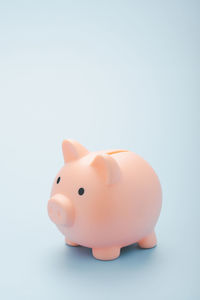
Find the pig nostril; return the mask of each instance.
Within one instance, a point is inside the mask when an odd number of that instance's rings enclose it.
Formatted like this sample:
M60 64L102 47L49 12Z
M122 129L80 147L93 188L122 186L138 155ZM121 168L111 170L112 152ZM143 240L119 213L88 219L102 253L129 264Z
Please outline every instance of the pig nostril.
M58 225L62 225L71 226L74 220L74 209L72 204L70 200L62 195L60 194L56 194L49 200L48 207L48 212L49 216L54 223Z
M53 215L53 211L52 207L49 207L49 214L52 215Z

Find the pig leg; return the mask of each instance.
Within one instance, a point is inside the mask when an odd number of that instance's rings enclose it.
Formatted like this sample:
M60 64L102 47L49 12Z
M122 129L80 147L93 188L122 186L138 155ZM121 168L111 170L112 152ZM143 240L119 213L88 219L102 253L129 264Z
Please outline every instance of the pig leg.
M65 243L70 246L77 246L79 245L71 241L66 238L65 239Z
M119 257L120 253L120 247L111 247L107 248L93 248L92 251L93 256L97 259L102 260L113 260Z
M157 241L156 236L154 230L153 232L146 236L142 239L139 242L138 240L138 245L142 248L146 249L155 247L157 243Z

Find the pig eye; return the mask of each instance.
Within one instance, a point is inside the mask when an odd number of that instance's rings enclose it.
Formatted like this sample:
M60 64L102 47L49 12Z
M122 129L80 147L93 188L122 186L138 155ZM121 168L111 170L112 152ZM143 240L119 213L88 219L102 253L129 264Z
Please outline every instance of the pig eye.
M57 184L59 184L61 178L59 176L57 179Z
M84 193L84 188L80 187L82 188L79 188L78 193L79 195L83 195Z

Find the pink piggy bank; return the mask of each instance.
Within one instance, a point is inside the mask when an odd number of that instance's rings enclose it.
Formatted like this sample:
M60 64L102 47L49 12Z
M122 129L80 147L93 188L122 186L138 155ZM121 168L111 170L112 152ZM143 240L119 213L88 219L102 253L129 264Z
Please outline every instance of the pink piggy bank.
M55 178L53 185L50 199L48 202L48 213L50 218L64 235L66 243L71 246L75 246L79 245L91 248L94 257L101 260L113 260L119 256L121 248L137 242L141 248L153 248L156 244L156 237L154 229L160 213L162 196L160 183L158 178L151 166L143 159L131 151L121 150L110 150L106 151L90 152L77 142L70 140L64 140L62 146L63 154L65 163Z

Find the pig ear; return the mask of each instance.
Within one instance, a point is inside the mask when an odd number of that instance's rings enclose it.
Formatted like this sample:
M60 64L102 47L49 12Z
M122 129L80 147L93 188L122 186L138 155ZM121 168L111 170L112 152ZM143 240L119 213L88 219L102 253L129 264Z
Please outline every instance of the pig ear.
M64 140L62 144L62 149L65 163L78 159L88 154L90 152L82 146L82 145L75 141L69 140Z
M97 172L107 185L108 184L113 184L119 181L121 175L120 168L118 164L115 159L114 159L109 155L105 154L101 155L96 155L94 159L92 160L91 165L91 166L95 168Z

